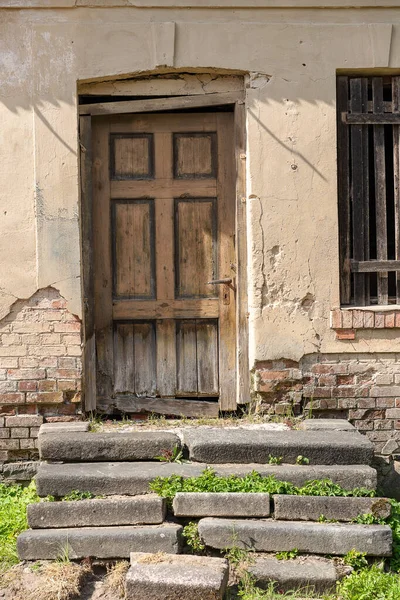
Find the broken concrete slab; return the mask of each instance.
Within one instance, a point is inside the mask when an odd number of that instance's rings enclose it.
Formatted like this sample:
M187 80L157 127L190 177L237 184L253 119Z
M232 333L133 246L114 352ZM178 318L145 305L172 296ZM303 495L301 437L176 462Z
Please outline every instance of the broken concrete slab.
M168 477L174 474L186 478L200 475L207 465L199 463L183 463L129 462L113 463L67 463L62 465L42 463L36 477L37 493L41 496L53 495L60 498L74 490L88 491L96 495L137 495L149 493L149 484L157 477ZM376 470L364 465L326 466L270 465L248 464L242 465L236 464L212 465L218 475L231 475L244 476L254 471L259 472L263 476L274 475L278 480L287 481L298 486L304 485L306 481L318 479L330 479L347 490L351 490L355 487L365 487L369 489L376 489L377 481L377 475Z
M22 462L16 462L4 463L2 471L2 478L7 482L12 482L31 481L36 474L38 470L40 465L40 461L28 461Z
M270 456L282 458L282 462L293 464L300 455L307 458L310 464L319 465L370 464L373 458L374 448L372 442L360 435L347 431L302 431L296 430L282 431L262 431L228 430L212 428L194 430L183 433L184 442L188 447L191 461L214 463L268 463Z
M389 502L386 498L348 497L330 497L279 495L273 495L275 519L280 520L292 520L318 521L322 514L325 519L347 522L351 521L360 515L367 514L372 514L378 518L385 518L389 516L391 511L391 506Z
M29 528L33 529L50 528L86 527L126 525L153 524L161 524L164 520L166 513L166 500L158 496L150 495L129 497L123 496L114 496L102 499L92 499L76 501L44 502L28 505L27 510Z
M237 516L248 517L266 517L270 515L270 494L262 493L196 493L178 492L173 501L173 509L175 516L182 517L204 517L208 516L225 517L233 517Z
M128 572L126 580L127 592L127 600L167 600L219 600L223 598L226 589L228 578L228 563L225 559L201 556L169 555L158 555L140 552L131 554L131 567Z
M319 554L343 555L353 549L371 556L390 556L392 547L392 532L389 526L375 525L335 524L323 523L265 520L251 520L205 518L200 520L198 528L200 536L205 544L213 548L222 549L237 546L261 552L268 552L289 551L295 548L300 552Z
M101 527L43 529L27 530L20 534L17 541L17 547L20 560L54 560L68 552L69 559L78 559L87 557L104 558L128 558L131 551L165 552L171 554L179 553L182 526L171 523L166 523L162 525L138 526Z
M356 433L359 433L353 425L348 421L344 419L324 419L306 419L300 422L299 427L300 430L315 431L336 430L334 431L352 431Z
M49 423L45 423L41 425L39 431L39 435L47 433L52 433L57 434L60 432L73 432L75 433L80 432L84 433L89 431L89 421L80 421L78 422L65 422Z
M41 435L39 439L39 449L40 457L44 460L69 462L82 461L86 462L117 461L129 461L152 460L166 451L171 453L175 447L180 447L180 440L174 433L150 431L122 433L89 433L63 431L56 434Z
M257 586L263 589L268 589L272 581L276 583L276 587L283 592L301 589L302 594L306 595L311 592L323 594L334 591L338 577L334 562L317 557L300 557L289 560L280 560L271 556L269 557L256 557L253 563L249 565L248 570L255 578Z

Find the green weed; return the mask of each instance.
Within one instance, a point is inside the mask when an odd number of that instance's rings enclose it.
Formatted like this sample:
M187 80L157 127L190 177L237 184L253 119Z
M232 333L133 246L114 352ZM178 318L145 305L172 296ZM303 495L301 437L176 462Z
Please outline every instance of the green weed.
M198 530L198 523L191 520L183 529L182 535L185 538L187 543L191 548L193 552L203 552L205 546L202 542Z
M343 558L343 563L347 565L352 567L356 571L358 571L367 567L368 567L368 562L366 558L366 553L362 553L352 548Z
M300 495L327 496L374 496L376 492L358 487L351 491L345 490L340 486L327 479L307 482L303 487L298 487L288 482L278 480L274 475L265 477L254 471L243 477L234 475L226 476L217 476L212 468L207 468L197 477L184 478L178 475L172 475L168 477L158 477L150 483L150 490L170 500L179 492L237 492ZM399 531L400 529L400 514L399 516Z
M301 465L308 465L310 461L308 458L301 455L298 455L296 459L296 464Z
M161 462L175 463L180 464L183 462L183 453L179 446L175 446L172 450L166 449L161 451L161 455L154 457Z
M400 578L397 574L385 572L377 565L373 565L369 568L363 569L354 572L339 583L337 587L337 593L341 600L398 600L400 597Z
M96 497L93 493L76 490L72 490L69 494L65 495L62 499L64 501L77 501L89 499L92 499Z
M282 462L283 458L282 456L278 457L277 456L269 455L268 464L271 465L280 465Z
M277 552L275 555L278 560L290 560L295 558L298 556L299 552L297 548L287 551Z
M35 484L33 482L28 486L0 484L0 564L4 567L18 563L18 558L16 546L16 541L18 534L28 528L26 513L26 508L28 504L38 502L40 498L37 496Z

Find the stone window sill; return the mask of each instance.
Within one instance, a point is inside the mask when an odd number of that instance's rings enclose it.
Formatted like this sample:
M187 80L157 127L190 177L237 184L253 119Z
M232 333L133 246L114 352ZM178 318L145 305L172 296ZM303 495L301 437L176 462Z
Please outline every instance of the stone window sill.
M362 329L386 329L400 328L400 306L394 306L366 307L344 308L339 308L330 311L330 327L336 331L336 338L347 340L355 339L356 331Z

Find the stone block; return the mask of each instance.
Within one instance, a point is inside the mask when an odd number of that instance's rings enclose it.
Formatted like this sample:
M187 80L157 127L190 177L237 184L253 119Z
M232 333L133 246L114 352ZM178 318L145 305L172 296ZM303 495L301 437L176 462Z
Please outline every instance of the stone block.
M315 431L332 430L351 431L355 431L354 427L349 421L342 419L306 419L299 424L299 429L304 430Z
M36 474L40 464L38 461L26 461L22 462L16 462L8 463L4 464L3 471L3 478L12 481L31 481Z
M164 552L170 554L179 553L182 526L175 524L163 524L165 525L102 527L97 527L25 530L18 538L17 543L18 553L20 560L55 560L68 549L70 559L79 559L87 557L93 557L101 559L116 558L129 558L131 551Z
M191 477L200 475L207 465L199 463L188 464L144 462L122 462L118 463L76 463L64 464L61 470L58 464L45 463L41 465L36 478L37 491L40 496L52 495L57 496L63 496L76 489L91 492L97 495L112 495L119 494L134 495L145 494L149 492L149 483L158 476L165 477L175 474L184 477ZM377 481L377 471L369 466L359 465L332 466L286 465L277 466L252 464L241 465L236 464L214 465L217 475L231 475L244 476L255 470L263 476L273 475L280 480L289 482L299 486L304 485L306 481L318 479L330 479L349 491L356 487L365 487L369 489L376 489Z
M57 434L60 432L75 432L73 433L82 432L89 432L89 422L81 421L83 422L69 422L49 423L45 423L40 427L39 431L39 435L46 433L53 433Z
M303 595L308 595L307 592L312 592L322 594L334 591L338 575L335 566L333 562L319 557L301 557L291 560L279 560L273 557L257 557L254 562L249 566L248 570L255 578L257 587L267 590L272 582L276 582L276 587L281 591L286 592L301 589Z
M307 457L310 464L323 465L368 464L372 461L374 449L372 443L361 435L356 435L351 431L301 431L297 430L281 431L269 431L234 429L222 429L210 428L183 431L184 441L189 450L191 460L213 464L218 463L267 463L270 455L282 457L284 463L295 463L299 455Z
M61 431L56 434L39 435L39 447L40 455L43 460L72 462L77 461L97 462L106 461L129 461L152 460L166 450L171 451L181 443L175 434L166 432L150 431L119 433L87 433L67 431Z
M386 498L341 497L274 495L275 518L278 520L293 520L318 521L321 515L330 520L345 521L343 522L351 521L360 515L370 513L379 518L385 518L390 515L391 507L389 502Z
M34 427L42 425L43 421L43 417L35 415L21 415L19 416L14 416L6 417L6 427Z
M164 499L155 495L129 497L118 496L102 499L92 499L76 501L46 502L30 504L27 509L29 527L33 529L52 528L87 527L148 524L162 524L166 514L166 504Z
M206 545L217 549L222 549L236 546L261 552L268 552L289 551L296 547L299 552L305 553L343 555L353 549L371 556L390 556L392 551L392 532L390 527L381 525L330 524L324 523L263 520L250 520L206 518L200 520L198 529L201 538Z
M126 580L127 590L127 600L173 600L218 600L223 598L228 580L228 562L222 558L199 556L186 556L160 555L141 553L131 553L131 567L128 572Z
M225 517L265 517L270 515L270 499L269 494L261 493L187 493L177 493L173 501L173 509L175 516L182 517L204 517L208 516Z
M0 439L6 439L10 438L10 429L8 428L3 428L1 429L0 430Z

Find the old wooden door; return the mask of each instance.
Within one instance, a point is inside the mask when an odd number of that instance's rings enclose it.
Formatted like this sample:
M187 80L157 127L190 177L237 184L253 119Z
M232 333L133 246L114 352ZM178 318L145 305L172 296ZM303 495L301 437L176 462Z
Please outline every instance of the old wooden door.
M174 113L166 114L125 115L93 118L93 196L95 325L97 362L97 405L108 410L113 407L129 412L145 410L175 414L214 414L218 408L228 410L236 407L235 373L236 369L235 284L235 253L234 248L235 210L233 118L231 113ZM233 281L220 284L208 283L220 279ZM202 410L203 406L211 407L211 412Z

